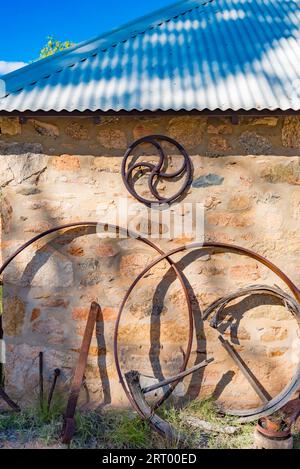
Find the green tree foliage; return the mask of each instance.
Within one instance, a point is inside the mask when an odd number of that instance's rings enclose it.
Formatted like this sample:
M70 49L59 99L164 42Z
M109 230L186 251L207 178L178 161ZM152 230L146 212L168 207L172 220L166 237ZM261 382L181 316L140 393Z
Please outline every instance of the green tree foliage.
M72 42L67 40L68 41L60 41L51 36L48 36L48 40L45 46L41 49L40 54L40 59L47 58L45 57L51 56L58 52L68 49L73 46L76 45Z

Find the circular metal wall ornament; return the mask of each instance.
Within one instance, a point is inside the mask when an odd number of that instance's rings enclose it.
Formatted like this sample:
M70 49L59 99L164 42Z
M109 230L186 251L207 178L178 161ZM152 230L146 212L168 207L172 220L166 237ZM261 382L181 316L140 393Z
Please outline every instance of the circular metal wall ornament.
M174 202L184 195L191 185L192 181L192 165L190 157L184 147L175 140L169 137L161 135L150 135L137 140L130 145L124 156L122 164L122 177L125 185L129 193L140 202L148 206L155 204L161 205L164 204L170 204ZM148 143L155 147L159 156L159 160L157 164L146 162L138 162L128 166L128 160L134 150L139 146L146 143ZM179 169L171 173L165 172L165 167L167 163L167 155L160 142L166 142L176 147L183 158L183 164ZM134 172L139 169L150 173L148 179L148 186L154 200L146 199L139 195L135 189ZM160 195L157 189L157 183L162 179L176 181L179 177L185 177L182 187L172 196L167 198Z
M154 411L169 397L170 393L165 394L151 409L151 418L149 417L146 402L141 397L145 390L135 387L131 387L131 384L138 381L138 372L131 372L133 379L130 385L130 373L126 374L127 384L124 378L121 368L119 357L118 335L121 318L123 314L124 308L129 296L141 278L148 273L151 269L162 261L167 258L171 259L174 254L194 249L206 251L211 249L215 252L231 252L240 255L244 255L257 261L268 268L282 280L293 294L294 298L290 297L276 287L275 288L263 286L250 287L250 290L256 290L265 291L282 299L286 306L294 316L300 327L300 291L287 275L280 270L277 266L262 256L250 250L234 245L219 243L193 243L193 244L181 246L161 256L148 265L143 271L135 280L129 289L120 307L116 323L114 347L115 361L120 382L124 390L132 405L144 419L148 421L155 430L168 436L170 428L169 423L164 429L164 423L159 420L156 422ZM250 422L258 419L259 417L268 416L280 409L289 401L298 389L300 384L300 365L299 363L295 374L290 383L283 389L279 395L271 399L259 408L253 409L233 411L228 412L228 414L238 416L241 422ZM205 320L217 307L222 308L225 303L232 299L230 296L224 300L220 299L207 309L203 318ZM211 326L214 327L218 324L218 312ZM233 294L234 298L247 293L247 291ZM172 387L171 393L178 383L178 380ZM135 396L133 392L134 389L139 391Z

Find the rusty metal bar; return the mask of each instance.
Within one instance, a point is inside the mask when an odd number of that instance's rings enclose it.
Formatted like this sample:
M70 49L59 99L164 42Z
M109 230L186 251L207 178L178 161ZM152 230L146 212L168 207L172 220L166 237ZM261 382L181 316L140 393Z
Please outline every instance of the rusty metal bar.
M142 389L143 394L146 394L156 390L160 388L173 383L176 382L178 383L180 381L184 378L192 374L205 367L214 361L214 358L211 358L204 361L190 369L175 376L164 380L160 382Z
M92 302L85 330L81 346L80 353L75 372L72 384L69 398L65 415L64 416L64 423L62 433L62 442L65 444L69 444L73 437L75 430L75 420L74 418L77 404L84 376L85 369L87 364L88 355L92 338L98 315L101 310L100 306L96 302Z
M231 344L227 341L221 336L218 337L223 347L227 352L233 360L245 377L253 389L259 397L264 404L267 404L270 400L270 396L266 397L266 391L263 391L261 385L258 385L257 379L255 377L241 358Z
M59 375L60 377L61 371L61 370L57 368L57 369L54 370L54 375L51 387L49 393L47 407L48 412L49 412L51 405L52 400L56 385Z
M43 367L44 369L43 360L43 352L40 352L39 355L39 396L40 406L41 410L43 410L44 400L44 386Z

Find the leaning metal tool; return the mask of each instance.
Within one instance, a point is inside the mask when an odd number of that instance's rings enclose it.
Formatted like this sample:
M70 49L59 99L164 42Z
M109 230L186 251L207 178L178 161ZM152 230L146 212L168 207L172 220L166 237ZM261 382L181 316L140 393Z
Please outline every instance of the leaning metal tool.
M60 368L59 370L58 368L54 370L54 375L53 380L49 393L47 407L48 413L50 409L53 396L57 381L57 380L61 373Z
M177 444L186 440L186 436L180 432L177 432L169 422L167 422L157 415L151 407L148 404L145 399L145 394L146 394L168 384L181 381L185 377L194 373L200 369L207 366L215 360L211 358L206 360L186 371L178 374L178 375L146 388L142 388L140 382L141 373L135 371L131 371L125 374L125 376L129 389L137 410L142 419L148 422L151 427L157 432L168 439L168 440Z
M162 436L164 436L168 441L177 443L186 439L184 435L176 430L170 423L164 420L152 410L145 399L145 396L142 390L140 382L140 373L136 371L131 371L125 374L125 378L136 409L139 414L144 421L148 422L151 427Z
M93 333L98 315L101 310L100 306L94 301L91 306L80 351L79 359L76 368L72 384L65 415L64 416L64 420L62 432L62 442L65 444L70 444L75 432L75 421L74 417L81 387L84 379L84 373L86 366Z
M148 387L142 388L143 395L144 394L146 394L156 390L167 385L172 384L172 383L181 381L184 378L194 373L200 369L206 366L214 361L214 358L211 358L204 361L190 369L175 376L155 384Z
M264 404L267 404L271 398L269 400L265 394L259 386L256 380L246 365L229 342L225 340L222 336L219 336L219 339L222 345L246 378L248 382Z

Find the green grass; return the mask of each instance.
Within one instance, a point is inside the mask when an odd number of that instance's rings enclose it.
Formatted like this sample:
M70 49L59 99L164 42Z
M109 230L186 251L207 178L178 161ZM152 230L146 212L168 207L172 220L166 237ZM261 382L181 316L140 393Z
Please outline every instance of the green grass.
M123 410L111 410L99 412L92 412L76 413L76 432L70 448L125 449L164 449L181 448L234 449L251 448L253 443L254 424L241 424L232 417L224 417L219 414L214 400L208 399L201 401L193 401L180 410L166 405L159 409L158 414L173 425L181 437L181 441L168 442L151 430L147 423L142 421L135 412ZM10 413L0 414L0 440L12 434L21 442L39 441L43 447L59 445L62 420L61 416L66 405L62 399L56 398L49 413L46 408L41 409L35 408L25 410L20 413ZM185 423L186 416L192 416L213 424L236 426L238 430L237 434L232 435L208 432L190 426ZM300 435L295 435L295 447L300 449Z
M152 448L152 433L148 425L131 411L112 411L100 413L90 411L76 414L76 432L73 440L71 444L71 448L95 448L99 449L104 448L131 449ZM26 409L19 413L10 412L0 413L0 441L13 435L22 444L32 441L37 441L43 446L50 446L60 444L60 436L62 425L62 415L65 408L65 401L56 398L49 413L45 405L43 409L39 407Z
M132 448L137 449L150 448L152 445L152 433L148 424L140 419L139 417L131 412L121 412L117 413L113 412L106 415L106 419L109 424L109 429L107 433L107 442L113 445L113 447L120 449L127 449Z
M136 449L149 448L152 446L151 431L148 425L144 422L131 411L111 411L102 413L95 412L81 413L76 414L76 433L72 445L73 448L91 447L96 448Z
M249 448L253 443L254 424L241 424L235 419L229 416L221 416L218 412L215 402L211 399L206 399L201 401L193 401L187 404L183 409L179 410L172 408L165 408L159 411L161 416L168 421L178 430L180 434L185 436L186 447L193 448L193 449L202 447L210 449L232 449ZM221 426L235 426L237 429L237 434L232 435L210 432L206 432L201 429L193 428L185 423L185 418L189 416L196 417L207 422L217 424Z
M184 422L185 415L193 415L210 422L228 424L229 420L218 416L213 401L204 401L199 403L194 402L180 410L165 406L158 412L162 418L170 422L180 435L182 441L168 442L151 430L148 424L144 422L133 411L109 411L100 413L96 412L76 413L76 433L71 445L72 448L86 448L149 449L196 448L200 447L213 448L239 448L252 445L253 425L242 426L239 434L234 436L213 434L206 435L203 431L188 427ZM26 409L20 413L14 413L10 412L0 415L0 434L4 435L13 433L21 443L37 440L45 447L60 443L60 436L64 406L63 400L56 398L50 411L47 410L45 405L43 409L37 408Z
M17 433L21 441L25 441L36 438L40 439L43 443L48 444L56 441L59 430L61 426L61 420L62 410L64 407L64 401L58 397L53 402L50 411L47 410L46 404L44 405L42 410L40 407L26 409L19 413L9 411L0 415L0 433L11 432Z

